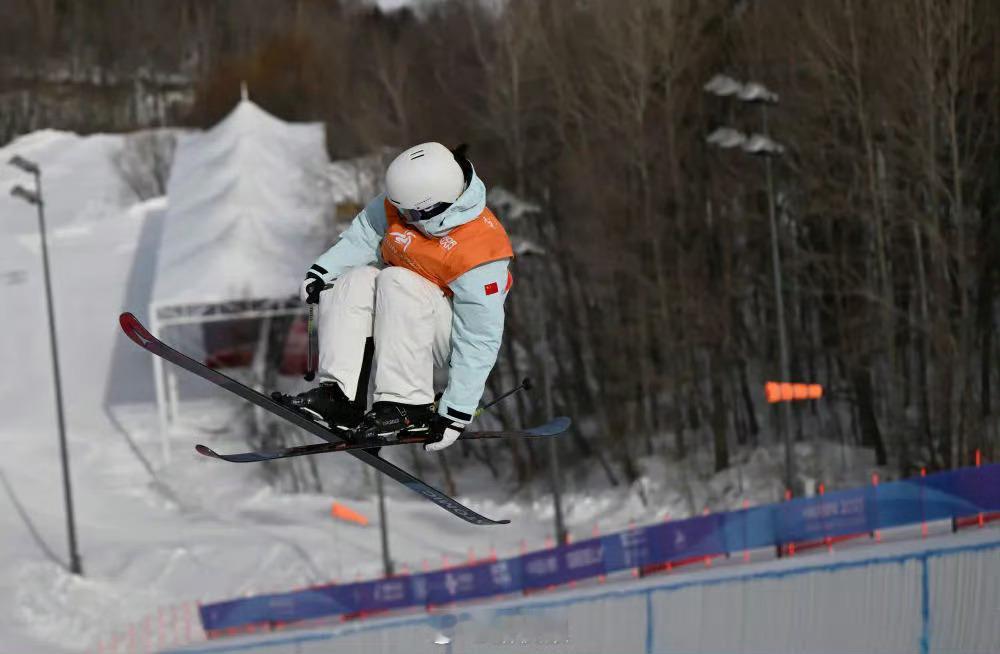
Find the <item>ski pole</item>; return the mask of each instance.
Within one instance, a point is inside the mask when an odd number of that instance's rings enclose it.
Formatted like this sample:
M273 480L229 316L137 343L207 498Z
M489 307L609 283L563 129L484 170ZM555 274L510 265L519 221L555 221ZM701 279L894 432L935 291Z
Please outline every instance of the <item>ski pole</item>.
M315 377L316 367L315 363L316 347L314 342L316 334L314 311L315 304L309 304L308 309L307 334L307 354L306 371L304 377L305 381L312 381Z
M529 377L525 377L519 385L503 393L481 407L477 410L475 414L477 417L490 408L506 398L521 390L530 390L532 387L532 383Z
M304 377L306 381L312 381L315 377L316 371L318 364L318 343L317 330L315 316L315 307L319 300L319 293L333 287L333 284L325 284L315 292L315 297L310 290L310 296L307 301L308 305L307 340L307 355L306 372Z

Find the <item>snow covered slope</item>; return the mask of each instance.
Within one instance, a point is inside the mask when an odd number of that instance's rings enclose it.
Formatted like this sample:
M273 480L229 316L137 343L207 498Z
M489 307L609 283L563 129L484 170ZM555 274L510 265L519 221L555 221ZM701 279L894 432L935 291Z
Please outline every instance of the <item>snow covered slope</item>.
M0 362L0 441L4 454L0 466L5 484L0 502L0 585L0 631L4 642L29 642L33 637L79 648L94 627L85 615L100 605L91 601L74 613L62 605L78 593L105 594L106 582L74 583L51 559L46 548L65 561L66 551L51 368L35 208L7 195L7 189L17 182L31 188L31 179L12 167L0 166L0 274L8 281L0 287ZM45 131L26 136L0 150L0 162L18 153L42 165L65 406L77 489L85 564L91 563L93 535L112 525L104 516L115 511L101 494L87 488L94 479L100 481L100 467L93 468L96 447L119 447L105 437L111 433L102 410L114 343L114 314L122 302L138 239L149 212L142 207L128 208L136 199L115 169L112 155L122 147L122 137L109 136L79 137L68 133ZM21 511L32 520L38 540L21 517ZM41 645L24 646L20 651L44 651Z

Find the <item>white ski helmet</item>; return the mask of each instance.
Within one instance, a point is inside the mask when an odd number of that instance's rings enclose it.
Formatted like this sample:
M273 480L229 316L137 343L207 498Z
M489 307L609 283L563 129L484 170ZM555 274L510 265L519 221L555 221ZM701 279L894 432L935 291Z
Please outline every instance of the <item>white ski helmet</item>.
M386 197L410 223L425 220L441 213L454 203L465 190L465 175L454 154L445 146L436 142L427 142L412 147L402 152L391 162L386 171Z

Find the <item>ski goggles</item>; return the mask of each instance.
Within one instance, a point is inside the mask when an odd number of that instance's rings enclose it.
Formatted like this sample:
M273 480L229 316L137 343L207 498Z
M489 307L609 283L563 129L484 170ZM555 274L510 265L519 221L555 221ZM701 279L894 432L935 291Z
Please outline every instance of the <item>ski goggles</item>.
M410 209L398 208L399 212L408 222L413 223L430 219L440 214L450 207L454 203L443 202L439 202L424 209Z

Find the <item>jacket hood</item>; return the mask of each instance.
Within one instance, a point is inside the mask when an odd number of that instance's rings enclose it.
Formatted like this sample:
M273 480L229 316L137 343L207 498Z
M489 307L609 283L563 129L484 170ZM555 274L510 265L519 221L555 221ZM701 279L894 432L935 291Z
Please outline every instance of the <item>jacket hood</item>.
M480 215L486 206L486 190L484 182L480 179L473 168L471 178L467 187L454 203L442 213L430 219L415 224L407 223L409 225L416 228L428 236L439 238L448 234L452 229L472 221Z

